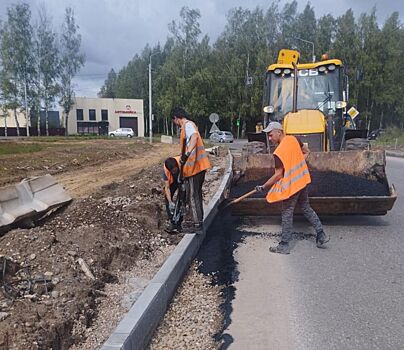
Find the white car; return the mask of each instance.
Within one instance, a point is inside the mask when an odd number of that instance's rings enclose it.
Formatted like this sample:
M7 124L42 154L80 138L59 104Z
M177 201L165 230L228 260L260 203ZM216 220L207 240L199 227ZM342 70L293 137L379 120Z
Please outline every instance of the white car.
M221 143L228 142L232 143L234 140L234 138L231 132L227 131L215 131L217 132L213 132L210 136L210 141L213 142L219 142Z
M134 137L134 131L130 128L120 128L114 131L109 132L109 136L114 137L127 137L131 138Z

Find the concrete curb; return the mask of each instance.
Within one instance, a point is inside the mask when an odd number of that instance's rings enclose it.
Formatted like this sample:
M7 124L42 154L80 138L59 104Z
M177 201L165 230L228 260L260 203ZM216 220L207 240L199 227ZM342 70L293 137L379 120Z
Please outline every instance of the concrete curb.
M388 151L386 151L386 156L394 157L399 158L404 158L404 153L400 152Z
M198 251L208 228L212 223L218 211L218 207L224 197L226 191L230 185L232 176L232 167L233 159L231 153L229 152L230 161L218 190L205 209L204 226L204 231L200 234L186 234L150 282L138 299L101 348L101 350L132 350L145 349L149 343L154 331L163 317L172 298L178 286Z

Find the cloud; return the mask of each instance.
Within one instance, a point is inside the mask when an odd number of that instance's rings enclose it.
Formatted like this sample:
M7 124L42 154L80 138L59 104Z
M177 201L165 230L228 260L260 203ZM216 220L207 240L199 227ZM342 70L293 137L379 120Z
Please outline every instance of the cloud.
M265 9L269 6L270 1L260 0L159 0L150 1L130 0L30 0L31 9L35 18L39 5L44 4L53 19L56 30L60 31L65 8L70 5L74 10L82 38L82 49L86 56L87 61L76 80L78 87L78 95L85 92L87 96L95 96L111 68L118 70L126 64L136 53L140 53L147 43L154 45L159 42L163 44L169 34L167 25L174 19L178 19L180 10L183 5L201 10L201 29L203 34L208 34L212 43L223 30L226 23L226 15L230 9L239 6L252 9L259 6ZM404 1L390 0L341 0L337 2L333 0L310 0L317 16L329 13L337 17L351 7L357 15L363 12L369 12L376 4L378 17L381 24L394 11L399 11L403 21L404 7ZM6 7L19 2L14 0L0 0L2 4L0 8L0 19L4 20L6 16ZM306 1L297 1L301 11L307 3ZM283 0L279 3L281 7L287 2Z

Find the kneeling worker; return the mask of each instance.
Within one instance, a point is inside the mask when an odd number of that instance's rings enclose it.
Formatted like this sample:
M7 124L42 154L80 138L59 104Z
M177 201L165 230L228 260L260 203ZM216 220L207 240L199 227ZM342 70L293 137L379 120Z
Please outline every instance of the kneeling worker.
M180 168L179 166L180 156L175 157L171 157L166 159L164 163L163 175L162 176L164 183L165 204L168 217L170 223L167 229L168 232L177 232L181 231L182 213L176 213L180 216L174 217L176 206L174 202L174 196L177 191L177 196L181 195L178 190L180 185L179 182ZM182 210L179 207L178 210ZM186 194L181 194L184 196Z
M329 237L324 233L322 225L319 218L309 203L307 185L311 183L311 179L307 165L305 160L309 154L309 150L296 137L289 135L285 135L281 124L277 122L270 122L263 132L267 133L268 139L274 144L279 144L274 152L275 166L275 173L264 185L255 187L258 192L269 190L265 199L270 203L282 201L282 233L281 240L278 246L270 248L270 251L276 253L289 254L290 250L289 243L292 239L293 215L296 204L300 206L305 217L315 229L316 233L316 241L317 247L320 247L329 241Z

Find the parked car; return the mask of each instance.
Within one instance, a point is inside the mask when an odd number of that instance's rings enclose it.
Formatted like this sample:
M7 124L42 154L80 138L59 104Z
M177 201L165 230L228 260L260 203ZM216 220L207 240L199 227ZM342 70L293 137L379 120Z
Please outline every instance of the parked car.
M213 132L210 136L210 141L213 142L219 142L221 143L228 142L232 143L234 140L234 138L231 132L227 131L215 131L217 132Z
M127 137L132 138L134 135L134 131L130 128L120 128L113 131L109 132L109 136L114 137Z

